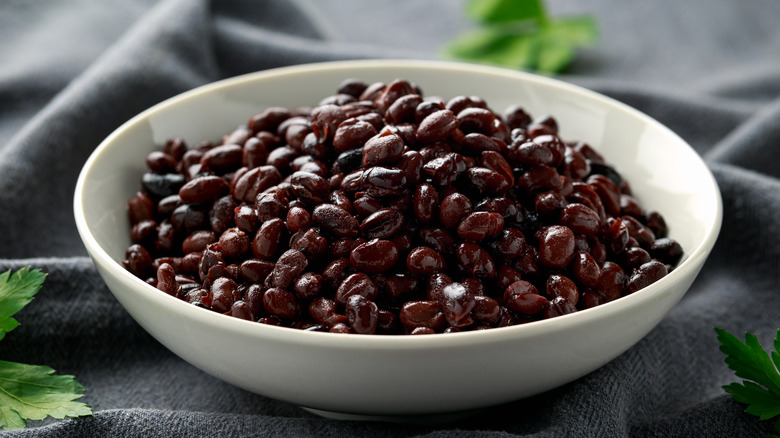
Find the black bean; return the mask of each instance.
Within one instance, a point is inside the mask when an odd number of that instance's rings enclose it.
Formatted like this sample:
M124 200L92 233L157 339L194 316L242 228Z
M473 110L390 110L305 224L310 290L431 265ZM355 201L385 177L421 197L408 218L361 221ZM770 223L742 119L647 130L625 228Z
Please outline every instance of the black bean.
M681 245L675 240L668 238L659 238L652 243L649 249L649 252L652 257L659 260L663 263L674 266L679 263L683 255L683 250Z
M172 173L160 174L149 172L143 175L141 182L142 186L147 193L158 198L164 198L171 195L177 194L185 182L185 176L180 174Z

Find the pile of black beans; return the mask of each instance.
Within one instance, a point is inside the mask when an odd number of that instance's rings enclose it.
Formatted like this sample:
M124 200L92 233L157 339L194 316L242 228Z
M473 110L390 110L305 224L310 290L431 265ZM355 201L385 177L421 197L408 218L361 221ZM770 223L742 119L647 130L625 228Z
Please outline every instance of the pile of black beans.
M140 190L128 203L132 242L122 263L126 269L163 292L216 312L261 323L307 330L367 334L427 334L477 330L521 324L590 308L629 295L665 276L680 260L684 252L677 242L667 237L667 227L660 213L643 208L631 194L629 183L593 148L584 142L562 140L553 116L532 117L518 105L496 114L480 97L424 98L420 89L405 79L373 84L349 78L316 106L292 109L267 107L222 139L189 146L176 137L148 156Z

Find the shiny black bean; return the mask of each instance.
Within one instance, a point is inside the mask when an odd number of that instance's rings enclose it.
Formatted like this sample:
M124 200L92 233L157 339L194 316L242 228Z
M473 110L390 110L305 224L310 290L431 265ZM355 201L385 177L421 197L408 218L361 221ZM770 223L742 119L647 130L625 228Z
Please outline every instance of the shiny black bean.
M663 263L674 266L678 264L682 258L684 252L681 245L676 241L672 239L664 237L665 238L660 238L654 241L649 248L649 252L652 257L659 260Z
M392 208L383 208L371 214L363 220L360 226L360 233L367 239L387 239L399 232L404 224L404 218L402 214L398 209Z
M186 203L202 203L214 200L228 193L229 189L229 185L225 179L217 176L205 175L189 181L181 187L178 193L181 200Z
M270 279L270 287L285 288L290 286L294 280L301 274L308 264L306 257L301 251L291 249L286 251L279 257L273 270L267 279Z
M363 172L361 178L362 185L364 186L368 195L374 197L382 197L398 195L404 191L407 182L406 177L406 172L400 169L377 166L368 169Z
M275 218L263 223L253 239L251 245L252 254L255 258L268 260L272 258L279 250L282 242L285 236L285 224L281 219Z
M219 238L219 246L221 251L225 257L234 258L240 257L249 251L251 242L251 240L249 236L238 228L232 228L225 231Z
M383 132L370 138L364 143L362 153L363 160L361 165L365 168L369 168L375 166L395 164L402 156L404 147L404 143L400 136L384 131Z
M182 252L186 254L194 252L200 252L206 249L208 245L217 241L219 236L214 232L210 230L199 230L193 232L182 241Z
M467 275L485 279L494 279L497 274L496 265L490 254L477 244L470 242L463 242L456 248L456 256L458 263L458 268Z
M222 313L228 312L231 308L234 302L241 298L238 289L238 285L232 279L225 277L219 277L213 281L208 298L210 302L209 306L216 311Z
M552 225L539 230L536 237L539 241L539 261L544 265L553 268L562 269L566 267L573 258L575 246L574 243L574 234L570 228L560 225Z
M291 319L295 317L297 309L297 302L293 293L287 290L276 287L267 289L263 295L263 305L266 311L271 315L284 319Z
M333 140L333 146L336 151L341 152L362 148L364 143L377 134L377 130L372 124L367 121L356 118L352 118L344 121L337 127Z
M362 272L357 272L347 276L338 287L335 294L335 301L342 305L346 305L349 298L354 295L360 295L370 300L374 300L378 297L379 291L377 287L368 275Z
M309 205L317 205L322 203L327 200L330 193L330 185L326 179L314 173L298 171L292 174L290 179L292 191L298 199Z
M426 227L419 230L419 237L423 244L444 255L448 255L453 254L457 243L452 233L443 228Z
M362 164L363 160L363 148L357 148L355 149L347 150L343 152L337 157L336 162L338 165L340 171L345 173L349 173L360 168Z
M439 196L438 192L434 186L430 184L425 183L418 186L415 191L414 198L414 214L418 221L422 223L429 223L434 219L439 206Z
M342 208L332 204L321 204L314 208L312 215L312 223L321 227L336 236L343 237L355 236L359 231L359 223L351 214Z
M264 283L266 278L273 270L275 266L275 263L267 260L252 259L248 259L241 262L239 266L240 276L245 280L251 283L260 284Z
M633 293L659 280L667 274L667 269L664 263L652 259L651 261L642 265L634 270L626 282L625 287L626 293Z
M401 97L410 94L416 94L416 90L413 85L404 79L395 79L384 87L383 87L374 100L374 103L379 113L384 114L393 103Z
M255 132L265 131L276 132L279 125L284 121L290 118L291 114L288 109L281 107L269 107L250 118L247 125L251 129Z
M468 197L458 192L445 196L441 203L441 207L439 211L439 220L441 224L448 228L456 228L462 219L462 218L471 213L472 209L472 204Z
M421 143L430 144L443 141L451 135L458 128L458 121L453 112L447 109L443 109L432 113L426 116L420 123L417 132L417 138Z
M151 172L148 172L143 175L141 182L142 186L146 192L152 196L159 198L164 198L171 195L177 194L185 182L185 176L180 174L174 173L159 174Z
M402 306L399 314L401 324L409 331L422 327L434 330L439 330L443 328L446 323L446 319L439 309L439 304L435 301L409 301Z
M398 250L394 243L388 240L374 239L357 246L350 252L350 263L355 270L371 274L378 274L389 270L395 265L399 258Z
M438 272L442 272L446 270L446 262L442 255L430 248L422 246L413 249L406 258L406 266L410 273L418 275L429 275Z
M466 162L460 154L450 152L429 161L423 165L422 172L430 178L434 184L440 187L450 186L456 181L460 174L467 170Z
M440 302L440 307L445 317L450 325L456 327L462 327L470 325L474 321L471 318L471 312L476 304L475 298L466 288L463 284L454 282L442 288L442 298Z
M123 266L129 271L140 278L145 278L152 272L153 261L148 251L142 246L138 244L133 244L125 251L125 257L122 262Z
M502 116L505 123L508 125L509 129L522 129L527 127L532 120L531 116L519 105L512 105L505 109Z
M293 235L290 240L290 248L295 249L301 252L311 261L317 261L323 258L328 251L328 240L321 236L315 228L310 228L305 230L301 230Z
M235 170L241 166L243 153L242 146L238 144L224 144L215 147L205 152L201 158L200 164L204 168L219 173L226 173Z
M171 215L171 223L176 231L188 235L194 231L205 227L208 219L208 213L205 211L203 206L198 204L183 204L175 209Z
M145 160L147 166L151 172L159 174L174 172L176 168L176 159L171 155L162 151L153 151L147 155Z
M357 98L365 91L367 87L366 83L358 79L354 78L348 78L341 82L337 88L337 92L341 94L347 94Z
M345 312L350 325L356 334L373 334L376 332L378 323L378 307L374 302L361 295L351 295L348 299L345 305Z
M540 295L534 285L528 282L522 280L512 284L504 290L503 300L508 308L521 314L526 315L535 315L542 311L548 304L548 299Z
M321 295L325 289L325 278L321 275L313 272L309 272L303 274L296 279L292 289L299 298L306 299L312 299Z
M249 202L254 202L259 194L271 187L281 183L282 177L277 167L270 165L263 165L248 170L238 178L233 189L232 194L238 201Z

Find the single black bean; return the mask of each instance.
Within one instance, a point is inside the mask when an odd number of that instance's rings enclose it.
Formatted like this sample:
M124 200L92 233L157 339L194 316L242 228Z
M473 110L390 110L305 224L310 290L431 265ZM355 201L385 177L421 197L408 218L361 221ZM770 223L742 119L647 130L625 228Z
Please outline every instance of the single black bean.
M361 177L361 184L366 188L366 192L369 196L378 197L392 196L401 194L404 190L407 182L406 177L406 172L400 169L376 166L363 171Z
M345 312L350 325L356 334L372 334L376 332L378 321L378 307L374 302L361 295L351 295L345 305Z
M225 179L217 176L205 175L189 181L181 187L178 193L182 201L186 203L202 203L214 200L228 193L229 189L229 184Z
M634 270L625 285L626 293L633 293L659 280L667 274L667 268L663 263L656 260L651 260L651 261L642 265L638 268Z
M394 243L388 240L374 239L353 248L350 254L350 262L355 270L371 274L378 274L389 270L395 265L399 258L398 250Z
M273 270L269 276L271 287L286 288L290 286L294 280L301 274L308 264L306 257L302 252L294 249L289 249L279 257Z
M185 175L174 173L159 174L151 172L146 172L142 177L141 183L144 190L149 194L158 198L164 198L171 195L177 194L185 182Z
M280 248L281 243L285 235L285 223L280 219L274 218L263 223L253 239L251 245L252 254L255 258L268 260L274 256Z
M259 194L271 187L280 183L282 179L281 173L275 166L269 165L263 165L247 170L236 182L232 194L238 201L249 202L254 202Z
M672 239L664 237L658 239L653 242L649 249L649 252L652 257L659 260L663 263L674 266L679 263L683 255L683 250L681 245L676 241Z
M355 236L359 231L359 224L356 218L342 208L332 204L321 204L314 208L312 215L312 223L321 227L336 236L343 237Z
M407 257L406 262L406 266L410 273L417 275L427 275L446 270L446 262L442 255L430 248L422 246L412 250Z
M342 305L346 305L349 298L354 295L360 295L370 300L374 300L378 297L379 291L377 287L368 275L362 272L357 272L347 276L338 287L335 294L335 301Z
M383 132L370 138L364 143L362 155L363 159L362 164L364 168L383 165L391 165L397 162L401 158L404 148L404 143L400 136L384 131Z
M367 239L387 239L399 232L404 224L404 218L401 212L395 208L383 208L371 214L363 220L360 226L361 234Z
M294 294L287 290L275 287L267 289L263 295L263 306L268 313L274 316L284 319L291 319L295 317L297 310L297 303Z
M453 112L447 109L443 109L432 113L426 116L420 123L417 132L417 138L421 143L430 144L440 142L444 140L452 134L458 128L458 121Z

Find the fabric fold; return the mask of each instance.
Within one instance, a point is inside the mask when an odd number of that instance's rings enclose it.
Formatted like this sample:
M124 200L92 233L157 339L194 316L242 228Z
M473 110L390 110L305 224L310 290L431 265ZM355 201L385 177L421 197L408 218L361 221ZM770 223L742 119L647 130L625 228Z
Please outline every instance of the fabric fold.
M24 258L36 255L39 248L45 247L47 256L61 256L85 253L76 235L71 206L76 179L81 167L89 154L111 131L142 110L171 96L216 79L218 75L211 45L210 21L206 3L195 1L166 0L151 10L112 47L64 89L17 133L0 152L0 204L7 211L15 214L0 214L0 229L13 229L3 244L4 256Z

